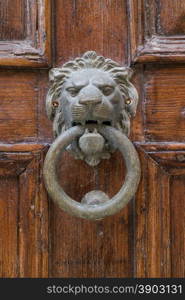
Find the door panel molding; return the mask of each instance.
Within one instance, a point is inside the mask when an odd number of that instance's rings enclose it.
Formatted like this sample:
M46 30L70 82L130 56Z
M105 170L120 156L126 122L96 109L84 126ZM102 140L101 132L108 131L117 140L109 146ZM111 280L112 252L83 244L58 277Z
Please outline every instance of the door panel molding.
M184 263L185 245L184 243L185 237L184 211L185 207L184 201L185 187L184 183L185 179L185 145L180 143L174 144L163 143L163 144L154 143L146 144L136 143L140 154L141 164L143 166L141 183L136 200L136 208L135 213L136 217L135 240L135 251L136 255L135 262L136 277L184 277L185 273ZM181 222L177 219L181 217Z
M38 1L34 0L29 0L24 2L27 4L23 7L25 18L25 24L21 24L25 27L25 38L22 40L0 40L0 66L8 66L31 67L35 68L40 67L44 67L46 68L50 66L51 54L51 47L50 43L51 37L51 0L42 0ZM4 23L6 24L8 16L4 15L5 20ZM8 0L3 4L8 6Z
M0 237L1 241L0 248L0 259L1 263L0 272L0 277L48 277L48 209L47 196L43 185L41 176L42 168L43 156L46 149L44 145L26 145L0 145L0 207L0 224L1 228ZM5 152L9 149L12 152Z
M163 7L164 3L162 1L146 0L129 0L128 3L130 10L130 31L131 53L131 58L132 62L138 62L142 63L153 62L185 62L185 31L183 35L182 26L182 14L185 9L185 4L181 2L181 7L178 7L178 3L175 1L166 4L165 13L161 13L164 11ZM175 11L176 17L173 26L175 27L165 31L164 24L169 27L169 20L167 20L171 11ZM171 17L170 20L174 20Z
M184 80L185 74L185 70L184 66L180 65L176 66L172 65L150 65L148 64L145 68L144 77L145 77L143 85L143 102L144 116L143 116L145 139L147 141L176 142L185 142L185 104L184 106L185 90Z

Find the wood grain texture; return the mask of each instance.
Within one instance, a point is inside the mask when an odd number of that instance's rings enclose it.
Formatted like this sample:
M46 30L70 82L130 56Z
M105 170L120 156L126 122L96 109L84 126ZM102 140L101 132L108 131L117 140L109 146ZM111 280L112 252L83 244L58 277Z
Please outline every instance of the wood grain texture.
M169 202L168 191L169 185L168 176L164 174L148 156L144 162L142 159L142 164L144 169L143 172L142 181L139 192L139 196L136 202L136 247L135 251L136 255L136 277L166 277L170 276L171 268L170 254L169 250L170 236L169 227L170 229L169 208ZM165 185L165 189L161 188Z
M38 72L30 71L26 70L22 71L1 70L0 75L0 139L2 142L7 143L29 141L40 140L51 141L52 131L51 122L47 118L45 110L45 98L48 87L48 72L43 70Z
M156 66L152 67L148 66L145 73L145 86L144 84L145 92L145 126L145 134L146 140L151 141L185 141L184 129L185 115L185 105L184 101L185 95L185 89L184 82L185 70L183 66L175 67Z
M44 149L42 145L42 151L39 150L33 151L34 147L31 148L33 152L29 152L29 146L27 145L26 152L19 153L3 152L0 144L1 153L0 158L0 222L1 226L0 237L0 277L48 277L48 241L47 222L48 212L47 199L42 180L41 174Z
M38 122L37 129L38 127L38 138L40 142L44 143L48 142L52 142L53 140L52 122L48 119L46 112L46 95L48 91L49 85L49 79L48 72L45 70L40 70L38 74L38 104L37 108Z
M33 73L18 72L6 71L1 71L0 84L1 109L0 112L0 125L1 135L0 137L1 141L5 140L6 142L11 141L21 141L27 137L34 138L37 136L37 99L38 95L37 90L37 76Z
M114 216L101 221L93 222L83 220L72 217L59 210L52 204L51 211L52 216L55 215L50 226L50 249L51 253L50 260L50 277L65 277L69 278L74 277L132 277L132 262L133 258L131 250L132 236L132 220L131 216L130 205L125 208L122 212Z
M167 36L174 35L185 35L185 2L183 1L163 0L159 0L157 4L158 24L157 33L162 34Z
M89 50L95 50L99 54L113 59L125 65L127 61L127 49L128 45L127 28L127 24L126 1L118 0L113 1L109 0L101 0L103 1L95 0L94 1L88 0L85 1L81 0L57 0L55 5L56 17L55 21L56 27L56 65L60 65L71 58L78 56Z
M156 0L129 0L128 2L130 23L129 24L131 61L144 63L151 62L185 62L185 31L183 26L185 11L185 5L183 1L164 0L164 1Z
M9 1L0 0L1 15L0 30L1 31L0 38L0 66L39 67L47 67L50 65L51 55L51 0L39 0L41 1L31 0L26 1L18 0L14 1L14 5Z
M142 178L136 201L136 222L135 243L136 247L135 251L136 255L135 277L184 277L185 272L184 263L184 244L185 240L184 211L182 202L184 198L185 166L185 151L181 150L176 147L176 151L172 150L155 152L153 146L147 145L142 145L140 148L140 156L142 164ZM178 214L179 220L176 219ZM184 162L182 158L184 156Z
M0 40L23 40L25 37L25 23L26 25L24 6L24 0L14 0L13 4L9 1L5 0L1 0L0 3L0 21L1 19L0 26Z
M184 28L181 22L185 4L180 1L128 0L130 1L114 0L93 1L73 0L30 0L25 2L16 0L14 12L9 1L1 0L0 4L4 4L1 11L3 18L1 23L0 62L1 66L0 83L0 171L0 277L185 277L185 226L184 222L185 166L185 110L184 65L171 64L171 62L185 62L185 47ZM45 98L48 88L48 72L37 68L48 68L50 63L57 66L81 54L87 50L94 50L103 55L126 65L130 62L144 62L145 64L136 64L133 81L139 91L139 104L136 118L132 121L131 138L135 143L141 159L142 173L141 182L136 197L119 213L100 221L92 222L72 217L61 210L49 199L49 204L42 180L43 159L48 148L48 143L52 143L52 123L46 118L45 105ZM58 168L61 183L67 193L78 201L91 189L100 189L112 196L119 190L124 179L125 171L124 163L119 153L115 153L110 160L102 161L98 167L92 168L79 160L75 161L69 154L65 153ZM51 2L53 6L52 44L50 30ZM56 57L51 60L51 46ZM28 22L22 27L23 20L29 17ZM158 64L148 64L148 62L161 62ZM14 26L14 32L9 29ZM15 12L18 18L14 18Z
M138 103L136 115L130 120L131 122L131 132L129 138L133 141L144 141L145 137L144 136L145 127L144 129L144 119L145 117L143 113L144 107L144 100L145 96L144 92L145 92L143 87L144 83L143 69L143 65L139 65L139 64L133 67L132 66L133 74L131 81L133 83L137 90L138 94Z
M1 228L0 235L0 242L1 240L0 247L0 277L18 277L17 249L18 242L17 225L17 216L18 194L18 188L17 181L16 177L12 178L1 178L0 191L0 224ZM7 198L2 199L5 194ZM12 195L15 197L12 199Z
M185 194L185 168L184 170L184 174L181 176L174 176L172 177L170 182L171 188L170 187L171 199L171 211L172 215L171 222L171 232L172 254L172 277L179 277L184 278L185 276L185 206L184 202Z

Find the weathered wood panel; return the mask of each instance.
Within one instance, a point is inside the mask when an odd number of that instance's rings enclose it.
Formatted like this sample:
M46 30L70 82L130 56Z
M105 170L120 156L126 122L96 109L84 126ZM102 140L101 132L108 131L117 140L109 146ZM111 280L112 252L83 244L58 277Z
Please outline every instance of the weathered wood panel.
M145 82L144 87L145 91L145 105L144 103L145 111L145 136L147 141L185 141L185 101L184 103L185 95L185 84L184 86L185 68L182 66L177 67L171 66L156 66L152 67L148 66L145 73Z
M26 37L25 26L27 20L25 18L24 0L15 0L12 5L12 1L2 0L0 2L0 40L22 40Z
M47 118L45 108L45 98L48 87L48 72L42 71L35 72L30 70L19 71L5 70L1 70L0 75L0 141L7 143L29 141L40 140L44 141L51 140L52 134L52 129L51 122Z
M157 4L157 8L158 24L158 30L157 30L159 34L163 34L167 36L174 35L185 35L185 17L184 19L185 13L185 2L183 1L163 0L159 0Z
M0 277L172 277L184 277L185 236L184 212L185 152L184 142L185 94L184 84L185 72L184 65L169 64L169 62L185 62L185 42L183 22L184 3L180 1L131 0L127 1L117 0L86 0L26 1L16 0L14 10L8 1L1 0L0 62L1 66L0 89L0 139L2 143L0 149ZM132 121L131 140L136 141L142 164L142 178L136 198L117 215L95 222L91 222L72 217L62 211L50 200L48 209L47 197L42 180L43 157L47 143L52 141L52 123L47 119L45 109L45 97L48 87L48 70L30 69L37 67L46 68L51 64L58 66L70 59L79 55L88 50L94 50L125 65L131 61L145 63L134 66L136 75L133 80L139 92L140 99L136 118ZM119 153L115 153L110 160L105 160L97 168L91 168L81 161L76 161L66 152L61 159L59 170L61 183L67 193L78 201L91 189L100 189L112 196L119 190L125 175L124 163ZM52 43L50 34L51 22L51 12L53 12L52 25ZM160 61L160 65L146 64ZM15 66L25 68L11 70ZM54 55L51 61L51 47ZM2 68L9 65L9 69Z
M185 256L185 224L184 211L185 167L185 156L184 145L176 145L176 152L173 144L166 146L162 149L156 145L143 145L140 149L140 154L142 165L142 179L136 202L136 214L135 218L136 222L135 234L136 256L135 260L136 264L135 271L136 269L135 277L184 277L185 273L184 254Z
M28 1L21 0L11 1L1 0L0 3L0 66L39 67L47 67L50 65L51 55L51 14L52 8L51 6L52 0L42 0L38 1L34 0L26 0Z
M127 29L128 23L126 7L126 1L118 0L111 1L109 0L101 0L103 1L95 0L94 1L88 0L85 1L81 0L76 1L70 0L57 0L55 5L56 17L55 21L56 29L56 64L59 65L72 58L82 54L86 51L91 50L95 50L100 54L109 57L111 57L119 62L123 63L127 63L127 52L128 44Z
M8 146L0 146L0 223L1 227L0 234L0 277L48 277L48 271L48 212L47 197L43 186L41 174L42 170L43 152L37 149L40 147L32 145L30 150L29 146L23 147L26 152L20 152L19 146L11 147L12 152L4 152ZM31 154L29 150L33 151Z
M130 19L129 25L130 37L130 43L131 61L134 62L163 62L185 62L185 34L184 23L185 5L183 1L163 0L128 0L128 12Z

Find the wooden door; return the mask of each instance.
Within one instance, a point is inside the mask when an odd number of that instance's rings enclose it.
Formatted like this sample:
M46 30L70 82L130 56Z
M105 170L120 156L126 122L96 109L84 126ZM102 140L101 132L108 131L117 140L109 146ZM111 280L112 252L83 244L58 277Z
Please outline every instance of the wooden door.
M185 277L185 270L185 137L185 2L170 0L40 0L0 0L0 182L0 277ZM93 50L122 64L131 66L135 71L133 82L139 91L139 104L137 114L132 123L131 136L139 154L142 168L142 177L136 197L119 213L100 221L93 222L72 217L62 211L48 198L43 184L42 171L44 157L52 140L52 125L45 115L45 99L48 88L48 70L53 66L59 66L70 59L80 55L88 50ZM110 160L105 160L97 167L91 168L81 161L76 161L67 154L61 159L61 175L63 186L68 194L78 200L87 192L95 188L101 189L111 196L117 192L121 185L124 175L124 164L119 153L115 153Z

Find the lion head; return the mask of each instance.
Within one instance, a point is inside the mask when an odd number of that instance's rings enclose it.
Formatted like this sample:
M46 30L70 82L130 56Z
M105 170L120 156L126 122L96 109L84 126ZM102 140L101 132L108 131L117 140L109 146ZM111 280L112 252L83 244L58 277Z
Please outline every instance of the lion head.
M102 124L112 126L122 131L124 134L129 135L130 127L130 117L135 115L138 99L137 91L130 81L131 71L128 67L122 67L112 60L99 56L93 51L87 51L81 58L77 58L64 64L61 68L53 68L50 72L50 77L51 85L47 97L46 105L48 117L53 121L54 136L60 135L63 131L68 129L73 126L80 124L83 126L94 126Z

